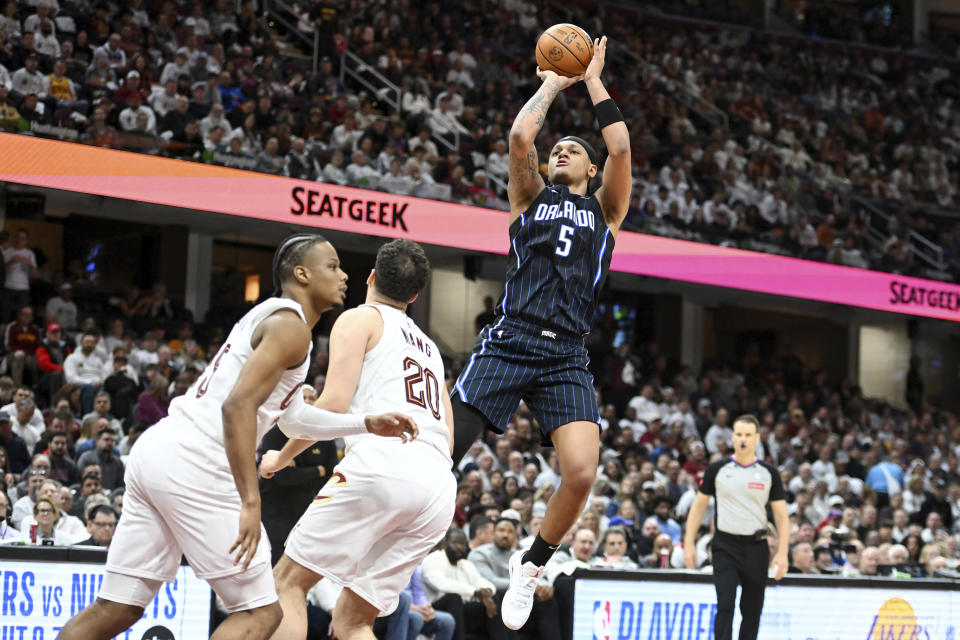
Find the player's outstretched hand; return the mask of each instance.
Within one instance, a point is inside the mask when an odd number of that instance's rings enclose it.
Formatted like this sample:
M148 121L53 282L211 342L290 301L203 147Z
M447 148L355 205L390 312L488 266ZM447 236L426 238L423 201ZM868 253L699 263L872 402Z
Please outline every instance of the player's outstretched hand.
M261 477L268 479L273 477L277 471L281 470L285 466L281 464L280 459L281 452L276 450L269 450L262 455L260 465L260 473Z
M550 70L544 70L537 67L537 76L545 83L554 79L561 84L558 85L561 91L584 79L583 75L572 77L561 76Z
M367 430L371 433L384 437L400 437L405 443L413 440L418 436L419 432L417 425L410 417L400 413L390 413L375 415L369 415L365 417L365 423Z
M583 75L583 80L599 79L603 69L605 61L605 57L607 42L607 36L595 40L594 47L594 54Z
M261 533L260 502L252 504L244 504L241 508L239 519L239 526L238 537L230 548L228 553L234 556L234 565L242 563L242 571L246 571L257 549Z

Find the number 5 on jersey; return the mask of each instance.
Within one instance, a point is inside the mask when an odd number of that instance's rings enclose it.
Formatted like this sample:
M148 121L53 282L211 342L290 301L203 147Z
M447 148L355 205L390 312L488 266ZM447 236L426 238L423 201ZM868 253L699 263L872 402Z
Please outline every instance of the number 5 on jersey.
M561 225L558 240L558 245L555 251L555 254L561 257L567 257L570 253L573 242L572 236L574 232L574 228L567 225Z

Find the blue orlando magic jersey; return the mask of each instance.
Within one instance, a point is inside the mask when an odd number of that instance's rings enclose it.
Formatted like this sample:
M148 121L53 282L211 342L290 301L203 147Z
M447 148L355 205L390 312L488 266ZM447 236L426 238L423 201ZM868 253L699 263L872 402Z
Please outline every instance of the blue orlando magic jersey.
M527 210L511 225L509 232L511 241L505 289L497 309L497 314L520 320L564 335L583 335L591 329L596 312L598 297L608 271L615 240L605 221L599 203L595 197L571 193L566 185L552 185L545 188Z

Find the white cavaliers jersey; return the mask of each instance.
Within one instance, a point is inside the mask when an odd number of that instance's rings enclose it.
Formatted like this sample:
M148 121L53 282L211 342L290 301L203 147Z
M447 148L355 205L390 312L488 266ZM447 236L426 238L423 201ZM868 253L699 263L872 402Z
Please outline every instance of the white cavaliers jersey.
M377 345L365 354L356 391L347 413L365 415L398 412L410 416L420 429L417 441L431 445L450 459L450 432L446 422L446 410L443 402L444 366L438 348L403 311L386 305L363 305L377 308L383 320L383 334ZM365 434L345 438L348 449L360 442L390 441L371 434Z
M196 425L196 429L223 446L222 405L232 390L243 367L252 353L251 341L255 331L262 321L280 309L289 309L294 311L306 322L301 306L291 299L273 297L252 308L233 328L221 348L197 380L184 395L176 398L170 404L169 415L187 419ZM296 367L285 371L265 402L258 407L257 422L257 444L278 419L303 384L309 369L311 346L304 355L304 360Z

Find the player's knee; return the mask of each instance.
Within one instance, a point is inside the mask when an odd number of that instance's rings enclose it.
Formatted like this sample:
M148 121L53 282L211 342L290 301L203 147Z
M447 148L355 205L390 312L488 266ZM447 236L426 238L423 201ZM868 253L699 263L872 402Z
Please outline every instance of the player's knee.
M126 604L115 602L101 598L97 598L92 606L99 612L99 616L103 619L112 620L116 623L118 627L122 625L124 629L130 627L142 618L144 613L144 607L131 604Z
M570 490L579 495L586 495L591 491L596 475L596 466L590 467L583 465L579 465L568 470L564 469L562 484L561 486L567 486Z
M273 603L256 609L251 612L256 618L259 624L268 634L272 634L279 626L283 616L283 609L278 601Z

